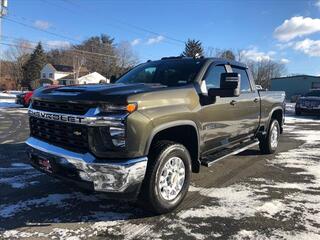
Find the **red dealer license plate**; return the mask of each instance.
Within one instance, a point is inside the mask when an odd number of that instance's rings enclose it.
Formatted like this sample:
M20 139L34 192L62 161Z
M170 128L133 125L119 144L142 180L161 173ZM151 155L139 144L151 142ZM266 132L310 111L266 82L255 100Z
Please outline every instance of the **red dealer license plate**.
M47 172L52 173L52 167L49 160L45 159L39 159L38 162L40 168Z

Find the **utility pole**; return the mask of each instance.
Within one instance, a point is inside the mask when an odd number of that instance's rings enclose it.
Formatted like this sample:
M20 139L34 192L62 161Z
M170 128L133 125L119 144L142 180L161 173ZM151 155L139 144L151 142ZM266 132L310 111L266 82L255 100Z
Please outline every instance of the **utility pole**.
M3 16L7 15L8 4L8 0L1 0L0 9L0 44L2 40L2 20ZM0 79L2 75L1 72L2 54L2 49L0 45Z

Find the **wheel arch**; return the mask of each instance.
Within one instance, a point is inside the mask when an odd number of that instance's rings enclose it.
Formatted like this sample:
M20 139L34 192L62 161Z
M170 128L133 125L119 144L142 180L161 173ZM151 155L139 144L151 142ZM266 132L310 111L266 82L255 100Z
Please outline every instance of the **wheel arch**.
M284 113L283 108L279 106L279 107L274 108L270 113L267 126L269 127L266 129L269 129L272 119L276 119L279 123L280 127L280 131L282 134L283 130L284 118Z
M153 144L159 140L170 140L184 145L188 150L190 154L192 161L192 172L200 172L200 165L199 156L200 152L199 135L198 129L196 123L190 120L182 120L180 121L176 121L163 124L155 128L148 139L145 150L145 155L148 155L151 148Z

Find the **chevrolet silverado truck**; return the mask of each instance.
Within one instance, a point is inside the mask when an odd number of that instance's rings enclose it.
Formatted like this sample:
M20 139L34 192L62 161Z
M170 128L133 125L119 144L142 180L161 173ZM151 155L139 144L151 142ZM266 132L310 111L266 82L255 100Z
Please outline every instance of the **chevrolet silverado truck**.
M41 90L35 93L28 111L30 127L30 136L27 140L29 158L34 167L48 174L97 192L104 192L112 198L135 199L144 206L159 214L174 210L182 201L188 192L191 174L200 172L200 165L210 166L221 159L259 144L262 152L267 154L274 153L278 145L279 137L283 130L285 93L281 92L258 91L248 67L238 62L214 58L198 58L170 57L155 61L149 61L137 66L125 74L114 84L66 86Z

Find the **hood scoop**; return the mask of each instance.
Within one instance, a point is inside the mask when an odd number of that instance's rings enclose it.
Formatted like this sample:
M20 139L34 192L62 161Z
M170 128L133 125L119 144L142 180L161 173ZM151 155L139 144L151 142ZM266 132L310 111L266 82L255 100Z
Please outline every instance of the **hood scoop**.
M73 88L67 87L69 88L58 88L53 91L60 92L66 92L77 93L75 92L79 93L87 91L85 89L77 88Z

